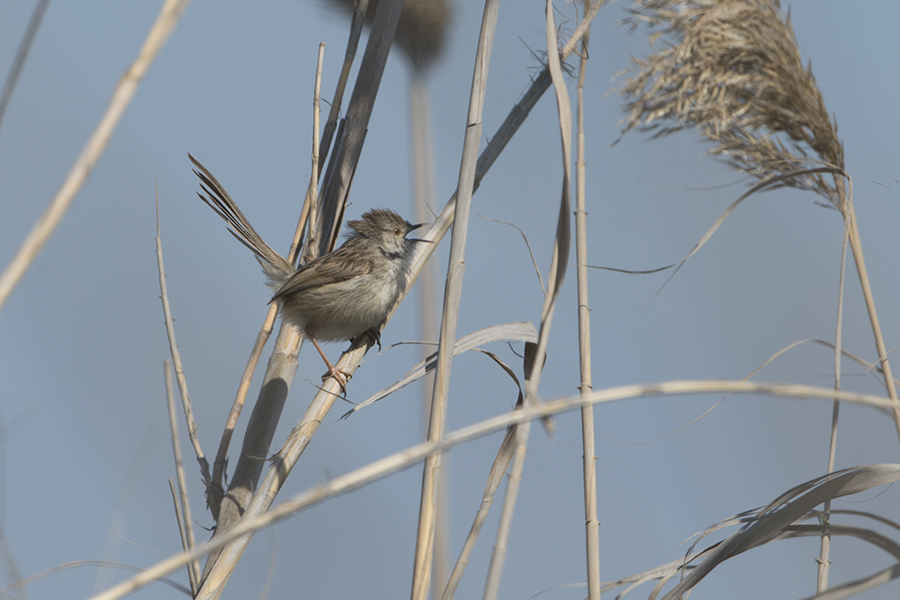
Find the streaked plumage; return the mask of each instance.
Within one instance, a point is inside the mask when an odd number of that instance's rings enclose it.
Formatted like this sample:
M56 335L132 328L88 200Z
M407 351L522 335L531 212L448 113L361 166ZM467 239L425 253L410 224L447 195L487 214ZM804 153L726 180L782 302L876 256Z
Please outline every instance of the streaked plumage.
M408 284L409 261L414 243L424 240L407 239L406 235L422 225L413 225L390 209L373 209L363 214L359 220L348 221L348 238L341 247L297 269L263 241L222 186L205 167L189 154L204 193L197 195L229 224L231 233L255 254L269 280L267 285L275 292L270 302L276 302L284 319L297 325L316 347L329 369L329 373L344 389L347 374L336 369L326 357L317 340L332 341L347 340L369 332L376 340L389 311Z

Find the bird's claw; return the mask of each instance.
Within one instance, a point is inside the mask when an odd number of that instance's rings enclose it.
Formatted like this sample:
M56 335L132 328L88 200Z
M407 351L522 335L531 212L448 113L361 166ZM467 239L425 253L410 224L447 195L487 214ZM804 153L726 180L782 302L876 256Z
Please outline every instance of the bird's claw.
M323 384L328 378L333 378L338 384L342 393L346 394L346 386L352 375L351 373L335 368L330 368L329 371L322 375Z
M368 336L372 339L374 343L378 345L379 351L383 350L382 349L382 345L380 340L381 336L379 330L373 327L366 330L363 334Z

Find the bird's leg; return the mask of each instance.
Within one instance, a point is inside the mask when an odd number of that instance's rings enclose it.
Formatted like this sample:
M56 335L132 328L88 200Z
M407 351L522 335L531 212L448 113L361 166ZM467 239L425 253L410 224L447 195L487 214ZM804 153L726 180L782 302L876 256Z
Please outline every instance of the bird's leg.
M328 376L332 377L339 385L342 393L346 393L346 385L349 379L352 375L348 372L337 369L329 360L321 348L315 337L307 332L306 337L312 342L327 366L328 368L328 373L322 378L324 379Z

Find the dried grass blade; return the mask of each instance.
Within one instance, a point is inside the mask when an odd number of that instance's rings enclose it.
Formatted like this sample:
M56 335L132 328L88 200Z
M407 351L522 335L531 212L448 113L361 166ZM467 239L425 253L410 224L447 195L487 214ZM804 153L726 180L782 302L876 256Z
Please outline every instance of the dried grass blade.
M537 333L532 322L516 322L506 324L489 326L458 339L453 348L453 356L472 350L483 344L499 341L535 342L537 338ZM340 419L345 419L354 413L371 404L378 401L421 378L436 368L437 351L416 365L399 381L377 392L343 415Z
M719 564L727 559L772 540L818 505L828 500L856 493L882 485L900 480L900 464L881 464L845 469L801 484L782 495L761 511L759 517L752 523L723 541L712 554L705 559L671 590L664 596L662 600L674 600L683 596Z
M627 585L623 591L616 595L617 599L622 598L639 586L653 580L658 580L649 598L655 598L668 581L683 571L687 573L695 568L691 563L715 551L722 544L719 542L699 552L689 551L685 559L671 562L603 584L601 591L605 593ZM889 582L900 577L900 565L897 565L864 578L837 586L826 592L809 597L804 600L819 600L844 598ZM896 558L900 552L900 546L893 540L870 530L860 527L837 525L834 530L835 535L852 536L867 542L885 551ZM820 535L821 529L818 525L795 525L787 528L780 534L771 541ZM837 514L841 511L833 511ZM806 516L811 518L812 514Z
M727 218L742 202L758 192L777 187L798 174L831 173L837 175L847 175L843 170L830 167L818 167L810 169L777 175L766 179L753 187L732 203L719 217L700 239L695 246L682 260L677 263L649 271L651 273L675 267L674 271L656 293L657 294L671 281L683 265L705 245Z
M852 537L865 542L881 550L896 560L900 562L900 543L876 531L853 525L838 524L832 526L834 535L839 536ZM775 538L779 540L804 537L817 537L821 535L822 527L818 524L797 524L785 528L784 532ZM809 518L821 517L821 512L809 513Z
M836 515L845 515L861 517L875 521L879 523L900 531L900 523L870 512L844 509L836 509L831 512Z

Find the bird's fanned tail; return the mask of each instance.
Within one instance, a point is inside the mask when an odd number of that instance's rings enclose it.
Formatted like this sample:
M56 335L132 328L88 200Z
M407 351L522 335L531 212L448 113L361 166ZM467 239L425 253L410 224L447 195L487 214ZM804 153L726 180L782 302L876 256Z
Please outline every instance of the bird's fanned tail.
M261 236L254 229L227 192L211 172L192 156L188 154L189 158L198 169L193 170L201 181L201 187L206 195L198 193L199 198L217 213L230 227L229 232L255 254L269 280L269 286L276 291L280 288L287 278L293 274L295 269L289 262L262 240Z

